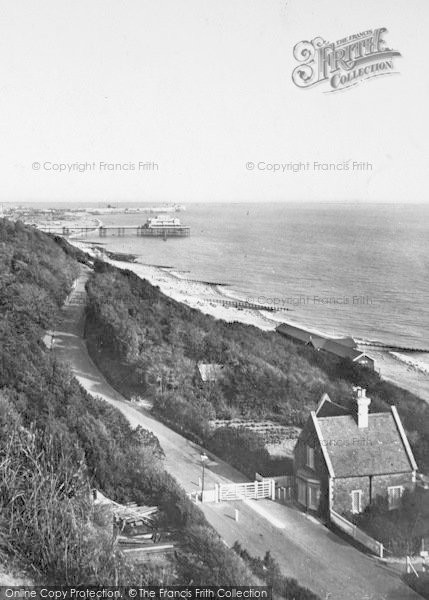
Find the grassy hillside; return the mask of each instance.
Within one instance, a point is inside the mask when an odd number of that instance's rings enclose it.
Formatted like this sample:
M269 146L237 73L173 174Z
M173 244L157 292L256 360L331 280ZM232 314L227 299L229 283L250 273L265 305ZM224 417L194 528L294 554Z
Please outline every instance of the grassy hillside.
M121 413L103 401L92 398L83 390L65 365L61 364L42 342L45 330L54 327L61 314L61 306L79 271L78 260L86 262L85 256L74 251L67 243L17 223L0 220L0 566L17 563L31 573L35 582L54 585L65 584L107 585L115 584L146 584L243 585L256 583L260 580L237 554L226 547L199 511L162 467L162 451L156 438L150 433L140 428L133 431ZM182 542L175 556L160 567L151 561L138 567L128 564L117 548L91 500L91 490L94 486L116 501L155 505L161 508L160 526L177 530ZM301 588L302 599L315 597Z
M45 328L52 327L59 315L60 307L78 272L78 265L49 237L34 230L2 220L0 224L0 487L0 551L4 561L7 556L18 556L32 568L41 581L53 583L113 583L116 573L122 583L138 580L160 583L159 575L148 565L137 574L123 559L96 524L97 519L90 501L90 490L94 485L116 501L160 505L165 526L191 531L196 538L212 536L212 555L230 558L230 572L216 568L207 559L199 570L212 582L244 582L252 577L248 570L220 541L207 526L203 517L162 468L160 445L151 434L142 430L131 430L122 414L101 401L95 400L84 392L65 366L58 362L41 341ZM168 576L171 580L186 583L186 576L172 563ZM190 542L183 551L192 563L193 551Z
M87 311L86 332L90 352L106 375L124 394L146 396L153 400L155 413L176 426L181 431L230 457L235 457L235 464L245 472L266 459L261 455L260 440L254 437L254 454L245 439L245 432L217 432L213 439L206 424L211 418L245 417L255 419L271 419L286 425L302 425L325 391L335 401L348 407L353 401L352 385L365 386L372 400L371 411L386 411L391 403L397 405L421 469L429 470L429 406L412 394L380 379L377 374L347 361L340 361L306 347L297 345L274 332L264 332L252 326L222 322L168 298L155 287L128 271L120 271L99 261L87 286L89 298ZM199 361L226 365L217 381L209 385L201 385L196 374L196 365Z

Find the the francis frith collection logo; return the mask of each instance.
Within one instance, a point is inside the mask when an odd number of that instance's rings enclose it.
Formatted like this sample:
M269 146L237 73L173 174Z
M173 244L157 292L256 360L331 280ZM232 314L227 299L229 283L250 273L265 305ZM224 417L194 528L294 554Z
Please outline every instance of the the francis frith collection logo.
M387 47L383 35L387 32L387 28L379 28L352 35L334 42L328 42L319 36L310 41L302 41L296 44L293 50L294 58L300 63L294 70L292 74L293 81L298 87L307 88L324 82L330 84L329 92L339 91L353 86L367 79L395 73L394 66L394 59L401 56L400 52Z

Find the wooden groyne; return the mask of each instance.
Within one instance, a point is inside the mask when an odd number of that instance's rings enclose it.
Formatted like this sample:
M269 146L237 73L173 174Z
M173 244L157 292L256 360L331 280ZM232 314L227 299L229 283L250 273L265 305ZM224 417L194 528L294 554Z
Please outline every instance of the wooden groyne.
M285 311L289 311L292 309L271 305L262 305L244 301L236 300L210 299L209 302L226 307L229 307L241 309L262 310L272 312Z
M228 287L230 284L223 282L216 282L204 280L200 280L191 278L182 277L178 277L178 280L182 281L186 281L190 283L196 283L203 284L208 286L221 287Z
M373 348L377 348L385 350L389 350L409 352L422 353L429 353L429 348L423 348L403 346L391 345L380 342L365 342L359 341L359 346L364 346Z

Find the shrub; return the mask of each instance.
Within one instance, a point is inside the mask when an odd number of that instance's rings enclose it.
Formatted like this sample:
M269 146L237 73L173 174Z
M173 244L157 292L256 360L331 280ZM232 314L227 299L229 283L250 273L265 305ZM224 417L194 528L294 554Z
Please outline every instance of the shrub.
M268 550L263 559L253 557L236 541L232 548L250 567L254 574L266 584L271 587L275 595L288 600L321 600L318 596L306 588L301 587L295 579L286 577L282 575L278 564Z
M241 427L221 427L216 430L207 442L207 448L212 452L247 475L253 481L256 472L264 471L270 459L269 454L265 447L264 439L260 434Z
M381 542L390 553L397 556L414 555L420 551L422 539L429 538L429 492L417 487L415 491L406 491L402 498L400 507L395 510L389 510L386 498L379 497L360 515L349 515L350 519L375 539Z
M95 511L89 490L94 486L116 502L157 505L160 509L160 526L181 532L182 538L191 527L198 530L200 537L214 544L206 558L218 563L218 580L234 581L235 573L240 581L243 566L234 554L224 546L207 524L203 515L162 466L163 453L156 436L142 428L132 429L128 421L117 409L85 392L71 373L41 342L45 327L53 327L61 306L79 270L73 259L64 254L67 242L57 245L48 236L30 228L0 220L0 557L17 557L24 567L30 567L42 584L63 585L112 585L117 584L164 585L191 582L205 570L211 571L202 558L195 573L192 543L181 545L180 557L190 565L181 575L175 558L131 567L117 549L112 537L111 516ZM131 329L119 322L114 335L134 338ZM126 339L117 346L123 348L125 360L134 360ZM152 288L147 287L145 294L152 295Z
M353 400L352 385L366 386L374 411L385 411L393 404L397 406L420 467L429 470L429 406L412 394L380 378L377 373L352 363L292 342L275 332L264 332L254 327L238 323L224 323L167 297L157 288L129 271L121 271L108 264L96 262L94 275L87 285L89 300L86 324L86 333L91 354L111 382L126 394L148 396L154 400L154 411L168 422L178 419L177 429L194 440L207 437L208 403L212 408L216 418L242 417L247 419L272 420L281 424L302 426L324 392L334 401L349 408ZM196 363L201 362L224 364L221 376L209 384L202 384L196 373ZM157 380L161 382L163 397L159 397Z
M106 530L95 528L89 483L85 471L83 456L78 464L63 452L61 439L45 436L34 428L27 430L19 425L19 419L9 411L4 401L1 408L3 434L8 428L8 437L3 437L0 449L0 483L1 545L4 551L13 556L22 557L35 569L39 576L44 575L44 583L75 585L84 581L89 585L100 585L113 582L116 576L124 582L134 573L117 551L112 536Z

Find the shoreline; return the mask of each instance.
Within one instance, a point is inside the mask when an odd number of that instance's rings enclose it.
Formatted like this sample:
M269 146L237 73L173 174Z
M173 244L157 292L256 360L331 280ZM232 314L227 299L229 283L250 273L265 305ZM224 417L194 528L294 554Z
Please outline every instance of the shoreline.
M298 327L310 333L334 339L350 333L338 333L335 337L313 327L306 326L294 321L289 313L272 313L261 309L239 308L218 304L218 300L244 300L228 288L227 284L196 280L182 275L189 275L189 271L181 271L169 266L153 265L136 262L129 262L110 259L103 255L103 259L114 266L134 272L138 277L148 280L151 284L158 287L166 295L175 300L213 317L228 322L238 322L256 327L264 331L274 331L279 324L285 323ZM371 348L359 344L359 340L356 339L358 349L375 360L376 370L383 379L409 391L429 403L429 362L414 359L405 353ZM96 250L97 243L69 237L69 242L94 257L99 257L102 252Z

